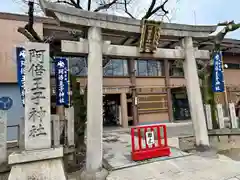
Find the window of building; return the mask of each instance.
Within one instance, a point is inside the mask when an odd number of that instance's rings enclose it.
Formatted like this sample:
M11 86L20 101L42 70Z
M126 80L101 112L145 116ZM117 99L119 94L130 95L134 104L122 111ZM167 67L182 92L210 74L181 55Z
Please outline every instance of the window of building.
M128 74L128 69L127 60L119 59L110 59L103 69L103 75L106 76L127 76Z
M155 60L136 60L135 62L136 72L136 76L161 76L163 75L162 71L163 67L163 63L161 61Z
M170 69L169 67L170 73L169 71L170 75L170 76L177 77L183 77L184 76L184 72L183 67L179 67L175 64L173 64L175 63L170 61L169 64L170 62L170 67L169 65Z
M103 69L103 75L106 76L127 76L128 74L128 67L127 60L117 59L110 59ZM69 65L69 70L72 75L81 76L87 76L87 66L88 68L87 58L85 57L68 57ZM54 75L55 68L53 62L51 65L51 74Z

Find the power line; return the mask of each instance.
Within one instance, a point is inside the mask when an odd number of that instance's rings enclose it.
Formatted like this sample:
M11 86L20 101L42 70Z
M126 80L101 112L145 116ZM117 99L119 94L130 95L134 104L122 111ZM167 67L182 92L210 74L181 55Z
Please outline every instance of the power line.
M196 13L195 8L193 12L194 14L194 24L197 25L196 17Z

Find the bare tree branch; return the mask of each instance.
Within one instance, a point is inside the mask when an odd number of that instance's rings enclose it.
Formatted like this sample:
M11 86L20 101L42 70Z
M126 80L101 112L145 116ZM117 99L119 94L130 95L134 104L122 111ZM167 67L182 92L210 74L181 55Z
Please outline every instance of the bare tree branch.
M97 12L101 10L110 8L112 5L116 4L118 0L113 0L112 2L105 4L104 4L100 6L96 9L95 8L94 12Z
M170 0L166 0L163 2L164 3L158 6L148 14L147 14L141 19L148 19L149 18L154 14L161 9L164 13L164 15L162 16L164 16L169 13L165 8L165 4Z
M76 5L72 3L65 0L58 0L53 3L62 3L67 4L73 6L74 6Z
M167 14L163 13L165 14L158 13L160 14L156 13L153 15L157 16L162 17L162 21L164 17L165 18L167 19L170 24L172 20L172 16L171 19Z
M78 0L77 1L76 3L75 0L70 0L70 1L74 6L75 7L79 9L83 9L80 4L80 1L78 4Z
M27 25L25 27L26 30L34 37L36 41L40 42L44 42L43 41L34 29L29 27L27 23Z
M28 14L29 20L26 26L24 27L26 31L28 31L35 40L39 42L42 42L42 40L38 34L36 32L33 27L34 21L34 15L33 17L34 9L34 2L30 1L28 3L29 9ZM18 32L22 32L24 31L20 31Z
M87 10L90 11L91 9L91 4L92 0L88 0L88 6Z
M19 27L17 31L25 36L29 41L34 42L38 42L36 40L25 28Z
M78 0L48 0L55 3L60 3L72 6L79 9L82 9L90 11L97 12L104 10L105 10L111 13L124 13L131 18L136 19L137 17L141 19L140 15L144 13L143 19L155 18L158 19L158 16L164 17L164 20L169 20L169 18L165 16L171 12L169 11L168 13L168 9L165 8L165 5L170 1L168 0L151 0L149 5L146 9L141 7L142 1L138 0L88 0L84 1ZM12 0L17 2L23 2L20 4L27 4L29 0ZM41 10L37 2L39 1L35 0L34 4L38 6L36 10L35 8L35 14L38 9L40 13L42 11ZM137 11L139 5L140 9L138 10ZM180 0L175 0L178 1Z
M165 0L163 4L155 8L152 12L152 14L154 14L161 9L165 14L165 15L169 13L166 9L165 11L165 4L170 0Z
M24 4L28 4L29 2L29 0L21 0ZM39 3L34 1L35 6L36 5L39 5Z
M131 18L136 19L128 10L128 6L127 8L128 3L127 0L124 0L124 5L125 13L131 17Z
M71 6L75 6L74 7L79 9L83 9L80 4L80 0L77 0L77 2L73 1L75 0L70 0L70 2L66 0L57 0L53 2L56 3L60 3L67 4Z
M156 3L156 0L152 0L152 2L147 12L145 13L147 14L143 17L146 17L150 15Z
M164 16L168 19L169 23L171 23L171 19L166 15Z

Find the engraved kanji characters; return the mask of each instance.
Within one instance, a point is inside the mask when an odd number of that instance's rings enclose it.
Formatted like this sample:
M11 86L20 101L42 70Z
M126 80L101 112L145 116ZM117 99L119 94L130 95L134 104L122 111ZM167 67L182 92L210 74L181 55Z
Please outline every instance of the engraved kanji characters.
M29 114L28 120L31 120L32 121L32 125L29 133L29 137L34 137L43 135L47 135L47 134L44 129L43 123L43 119L45 115L46 111L40 106L38 111L36 108L32 108Z
M29 66L28 71L32 76L32 87L30 88L31 96L31 100L33 104L33 105L30 110L28 115L28 119L32 124L29 130L29 134L28 136L33 138L38 136L47 135L47 134L44 128L43 119L45 115L46 111L44 108L44 106L40 104L41 100L46 98L45 96L45 92L46 88L43 85L43 80L44 74L46 70L44 66L44 54L45 50L41 50L31 49L29 51L29 61L30 65Z

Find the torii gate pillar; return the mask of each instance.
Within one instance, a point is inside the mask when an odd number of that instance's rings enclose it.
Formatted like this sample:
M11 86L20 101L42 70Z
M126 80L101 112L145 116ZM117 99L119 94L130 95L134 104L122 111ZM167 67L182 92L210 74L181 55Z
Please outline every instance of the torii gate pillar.
M209 149L209 141L204 111L203 106L202 97L200 89L200 85L197 70L196 60L195 58L192 37L185 37L182 41L182 45L184 49L185 53L185 59L183 65L184 71L184 75L186 80L187 88L187 92L190 108L191 114L191 118L193 122L193 126L196 139L196 143L197 149L198 147L200 151L204 151Z
M102 160L103 156L102 147L103 120L102 111L103 106L102 89L103 85L102 64L102 52L103 44L102 37L101 28L97 27L90 27L88 30L88 51L89 49L88 58L88 83L87 88L88 86L87 103L87 137L86 144L87 148L86 157L86 166L85 171L82 172L82 179L86 180L99 179L105 179L108 174L102 167Z

